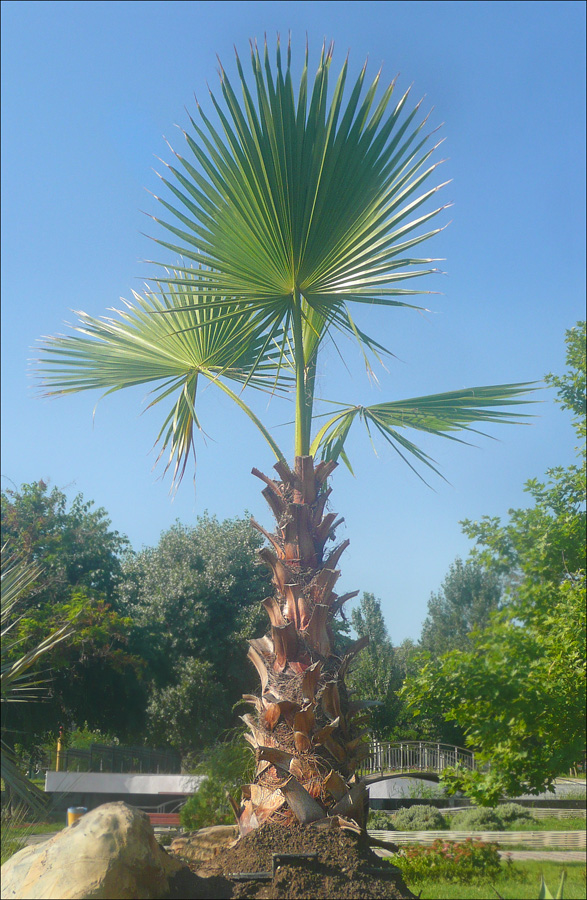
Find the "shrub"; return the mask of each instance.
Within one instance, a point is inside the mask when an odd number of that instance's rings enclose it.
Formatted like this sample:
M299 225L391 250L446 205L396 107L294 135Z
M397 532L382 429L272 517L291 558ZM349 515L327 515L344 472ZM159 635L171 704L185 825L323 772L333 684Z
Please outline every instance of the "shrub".
M195 794L188 799L180 811L180 820L183 827L190 830L196 830L213 825L234 824L235 820L234 814L228 798L228 792L233 796L239 792L241 785L249 780L254 759L248 746L239 734L233 741L216 744L207 749L197 765L193 769L194 773L206 776Z
M467 831L498 831L503 830L503 822L496 809L492 808L478 807L474 807L456 815L453 820L452 827L454 830Z
M505 803L495 809L496 814L502 822L504 827L507 827L521 821L525 822L533 818L526 808L516 803Z
M398 810L393 817L393 824L395 829L401 831L441 830L447 827L447 822L443 816L436 807L425 805L419 805Z
M383 811L371 811L368 818L368 828L382 830L387 830L392 831L396 829L393 823L393 814Z
M476 883L492 881L503 872L497 844L485 843L469 839L463 842L452 842L437 840L430 846L413 846L403 849L394 858L393 863L401 869L405 879L416 882L431 878L439 878L449 882L466 883Z

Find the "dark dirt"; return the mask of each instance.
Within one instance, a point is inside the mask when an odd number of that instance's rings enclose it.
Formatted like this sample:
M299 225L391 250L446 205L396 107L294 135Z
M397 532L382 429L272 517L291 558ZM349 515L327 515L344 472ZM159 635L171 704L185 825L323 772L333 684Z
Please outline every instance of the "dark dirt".
M205 863L192 863L174 879L168 900L228 900L242 898L311 900L331 898L343 900L377 900L411 900L416 897L404 884L399 870L373 853L365 838L340 828L321 829L314 826L294 826L289 828L267 824L240 839L234 847L222 851ZM234 874L272 872L272 854L277 852L292 854L317 853L316 859L285 860L269 881L261 879L242 881L231 878Z

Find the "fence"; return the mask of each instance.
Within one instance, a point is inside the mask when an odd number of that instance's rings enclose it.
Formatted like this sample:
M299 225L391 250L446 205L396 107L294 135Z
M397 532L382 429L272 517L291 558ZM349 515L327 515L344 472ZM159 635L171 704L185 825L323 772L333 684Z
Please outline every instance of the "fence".
M502 845L520 845L532 848L548 847L563 850L584 850L586 846L586 831L524 831L520 832L494 831L481 832L469 831L437 831L405 832L368 829L369 835L382 840L400 845L415 843L428 845L437 840L463 842L469 839Z
M124 747L93 744L87 749L70 748L47 753L41 764L42 768L52 771L124 773L169 774L179 774L181 770L181 762L179 754L170 751L140 747Z
M448 767L463 766L470 769L475 769L475 756L472 752L456 746L438 743L424 742L401 742L397 743L372 741L369 756L362 762L359 774L363 776L396 772L413 772L418 771L439 773Z

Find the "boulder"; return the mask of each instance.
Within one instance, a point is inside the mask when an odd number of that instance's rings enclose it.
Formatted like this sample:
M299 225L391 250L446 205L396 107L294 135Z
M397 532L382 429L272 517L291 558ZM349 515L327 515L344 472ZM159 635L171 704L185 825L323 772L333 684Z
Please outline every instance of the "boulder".
M43 843L27 847L17 853L2 866L1 900L85 900L91 898L110 900L155 900L167 894L171 877L183 869L183 864L168 854L158 844L148 817L145 813L122 802L106 803L93 810Z
M234 845L239 835L238 825L221 825L204 828L192 833L175 838L168 849L170 853L191 861L205 861L214 857L217 853Z

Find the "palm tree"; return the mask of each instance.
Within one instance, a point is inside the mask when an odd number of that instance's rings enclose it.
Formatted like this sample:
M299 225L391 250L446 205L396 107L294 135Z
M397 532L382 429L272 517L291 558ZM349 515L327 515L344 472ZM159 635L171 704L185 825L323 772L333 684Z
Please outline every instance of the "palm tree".
M377 98L379 75L365 88L365 66L343 102L348 66L346 60L330 96L327 86L333 50L323 48L313 84L308 81L308 50L295 96L289 45L284 66L278 41L275 69L266 51L251 47L252 83L250 87L238 56L236 62L242 95L240 102L225 71L219 71L223 103L211 96L218 120L216 126L198 105L199 119L185 135L187 151L162 177L168 199L158 198L170 218L157 221L167 234L156 241L175 255L175 267L161 271L150 289L112 317L96 319L78 312L77 334L45 339L40 372L49 395L100 388L108 393L131 385L155 383L151 405L173 398L158 438L179 483L194 447L194 428L202 428L196 409L198 386L204 381L229 395L257 426L277 458L273 479L254 469L278 526L268 539L261 556L271 571L276 594L264 601L271 632L250 644L249 656L261 679L261 696L246 696L253 713L244 717L256 756L256 774L235 811L243 834L268 820L309 822L329 815L364 821L366 791L355 772L366 751L367 706L348 698L344 677L363 641L342 655L333 636L332 620L354 594L336 595L337 562L349 541L332 546L339 518L327 508L330 490L326 483L340 458L350 467L344 444L354 422L363 422L370 436L380 434L415 472L418 465L437 471L431 458L405 434L410 429L456 439L455 432L475 432L479 423L511 422L528 384L488 386L366 406L333 402L327 415L315 412L317 361L326 340L349 335L359 346L367 363L388 351L356 324L353 310L363 304L416 308L410 280L436 271L433 259L412 257L413 248L442 230L427 225L444 209L427 203L443 185L422 188L436 168L418 104L407 113L408 91L393 105L394 83ZM293 466L242 396L244 388L295 394Z

